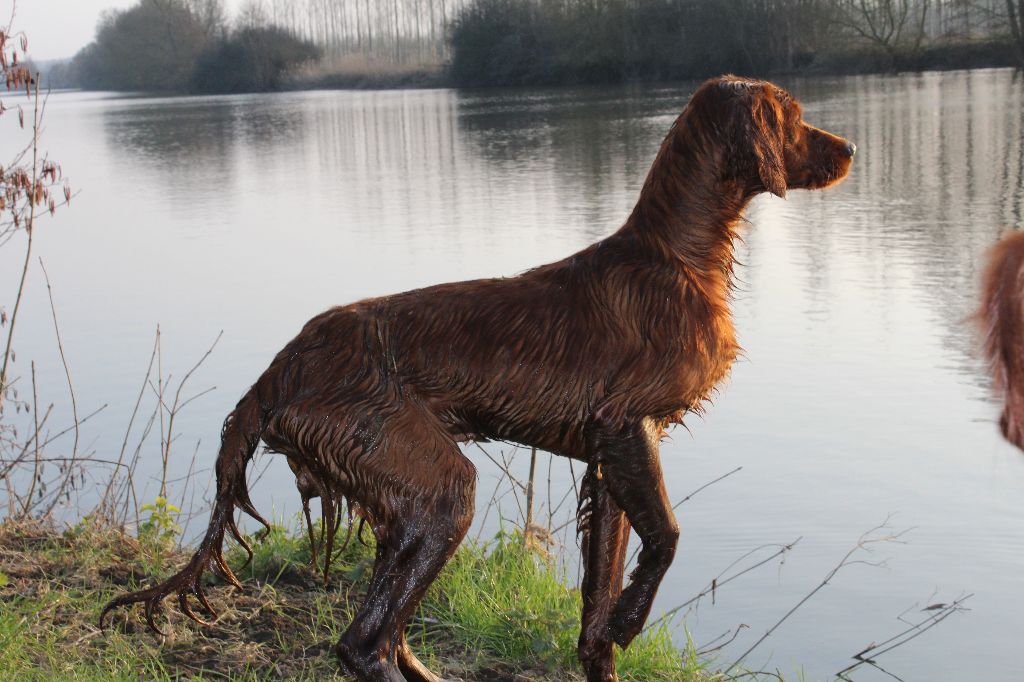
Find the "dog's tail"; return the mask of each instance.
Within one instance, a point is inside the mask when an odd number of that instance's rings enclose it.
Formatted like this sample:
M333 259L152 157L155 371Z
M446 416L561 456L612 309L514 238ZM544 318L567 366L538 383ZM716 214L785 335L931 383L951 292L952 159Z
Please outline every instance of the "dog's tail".
M976 318L980 324L984 351L994 382L994 387L1003 397L1004 407L1000 422L1004 437L1019 448L1024 449L1024 232L1015 232L1003 238L989 252L982 283L982 300Z
M237 527L234 517L234 510L237 506L269 529L269 524L253 507L246 485L245 470L257 447L266 424L266 413L260 406L254 387L243 397L224 423L221 448L215 464L217 484L216 498L209 527L198 549L189 562L181 571L160 584L115 598L104 607L99 622L101 629L108 613L114 608L138 602L144 603L144 613L150 628L160 634L153 617L164 599L176 593L181 610L192 619L201 624L207 624L194 613L189 604L189 595L194 596L208 613L215 618L217 614L209 603L201 585L202 574L209 568L236 587L242 586L226 562L223 553L225 530L231 533L252 559L252 549Z

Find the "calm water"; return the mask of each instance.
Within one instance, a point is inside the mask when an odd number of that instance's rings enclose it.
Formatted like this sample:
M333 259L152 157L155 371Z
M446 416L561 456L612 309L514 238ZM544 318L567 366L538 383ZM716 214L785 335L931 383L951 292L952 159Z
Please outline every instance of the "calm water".
M1006 70L784 82L804 103L808 121L854 139L860 149L851 178L832 192L757 198L750 210L734 310L745 355L705 417L675 430L663 449L664 470L674 499L739 466L742 470L693 498L680 509L683 543L658 599L659 611L685 601L735 560L758 546L803 538L792 553L722 588L687 616L685 626L700 645L741 624L750 625L719 656L726 665L818 583L864 532L890 516L894 530L913 528L901 544L882 544L867 559L886 566L855 565L845 569L755 652L748 664L828 680L859 650L904 628L897 619L906 609L973 593L970 612L957 615L878 663L907 680L1017 679L1024 590L1024 458L997 438L993 405L965 317L972 311L981 254L1003 229L1024 224L1024 84ZM181 414L171 476L182 476L200 438L198 468L210 466L222 418L275 352L308 318L329 305L448 280L511 274L566 255L615 230L629 211L657 146L692 88L683 87L495 92L327 92L212 98L141 99L70 93L50 98L45 139L79 193L70 209L40 226L38 248L53 281L66 349L82 409L110 404L84 431L97 456L116 456L149 356L155 325L162 325L164 371L179 378L223 329L222 342L194 379L193 388L218 387ZM20 372L35 357L43 395L64 405L64 387L38 268L18 342ZM295 513L298 501L286 468L276 463L258 484L257 505L280 516ZM478 451L470 451L480 470L481 511L499 482L497 469ZM0 291L12 292L19 239L0 249ZM559 460L550 474L555 498L569 486L569 468ZM149 440L141 467L147 477L157 471L157 445ZM515 517L515 502L506 494L501 512ZM881 672L863 671L855 679L888 679ZM483 533L497 529L498 514L489 514Z

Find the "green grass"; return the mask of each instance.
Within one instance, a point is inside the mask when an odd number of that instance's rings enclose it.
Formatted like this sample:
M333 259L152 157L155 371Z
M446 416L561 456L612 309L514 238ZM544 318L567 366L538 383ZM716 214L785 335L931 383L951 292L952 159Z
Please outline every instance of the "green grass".
M431 590L421 609L422 615L440 624L436 629L448 639L460 642L467 652L479 651L497 660L526 662L540 669L573 671L577 669L576 650L582 601L578 590L566 588L566 577L560 574L555 561L526 549L518 535L500 534L490 544L465 547L456 554ZM667 628L659 628L638 638L617 660L620 677L627 680L664 680L683 681L704 679L702 667L693 655L677 650ZM431 629L421 638L423 646L429 646Z
M36 525L0 523L0 570L9 581L0 591L0 670L5 680L226 679L236 681L266 679L310 680L337 677L338 669L331 648L353 615L372 567L373 548L353 539L336 557L329 587L309 567L309 546L303 533L276 526L256 545L252 564L236 572L246 588L242 594L211 579L210 599L221 615L211 627L197 627L169 604L157 621L168 637L159 639L145 629L140 608L119 610L105 633L96 627L101 606L112 596L167 574L187 557L87 523L62 533ZM520 679L571 681L583 679L575 654L581 599L553 560L524 547L521 536L502 534L489 543L461 547L427 596L409 628L409 641L423 662L444 676L492 682ZM669 630L662 628L644 634L617 658L622 680L692 682L712 680L690 648L683 652L673 644ZM233 567L242 565L245 554L236 546L228 556Z

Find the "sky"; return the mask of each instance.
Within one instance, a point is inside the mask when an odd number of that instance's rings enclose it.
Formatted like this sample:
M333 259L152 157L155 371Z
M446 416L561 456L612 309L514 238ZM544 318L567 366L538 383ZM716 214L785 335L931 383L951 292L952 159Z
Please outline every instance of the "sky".
M138 0L17 0L14 29L24 31L28 35L30 56L37 61L70 57L92 40L97 22L103 10L115 8L122 9L134 5ZM0 0L0 23L6 24L11 11L12 0ZM229 0L225 3L229 10L240 4L240 0Z

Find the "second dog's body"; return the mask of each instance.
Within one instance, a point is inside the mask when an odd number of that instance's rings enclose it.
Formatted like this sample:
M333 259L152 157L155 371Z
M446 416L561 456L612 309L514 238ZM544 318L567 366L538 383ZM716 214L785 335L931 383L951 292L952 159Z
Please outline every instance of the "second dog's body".
M198 577L209 564L233 581L219 551L225 531L236 533L232 516L235 505L251 512L243 472L259 441L287 455L308 496L320 495L331 529L342 498L352 501L377 536L377 559L366 600L336 648L343 664L357 679L369 681L437 681L412 655L403 637L406 621L465 533L472 517L476 471L456 445L461 440L494 438L532 445L588 463L581 507L585 567L583 624L579 652L590 682L615 680L613 642L626 647L644 625L660 580L673 559L678 533L659 468L658 443L665 427L699 406L729 369L737 350L728 303L735 231L747 202L758 192L829 186L846 175L855 148L844 140L803 124L798 104L772 84L726 77L708 82L695 95L663 143L631 216L616 234L568 258L512 278L447 284L335 308L311 320L274 360L226 422L217 466L218 494L210 529L192 563L166 583L113 601L110 605L146 601L147 617L165 596L176 592L187 611L186 594L204 599ZM622 589L625 548L632 527L644 543L629 587Z
M999 423L1005 439L1024 451L1024 233L1012 232L1007 234L990 249L982 282L982 293L980 306L975 316L981 327L984 354L989 363L995 389L1003 398L1003 408Z

